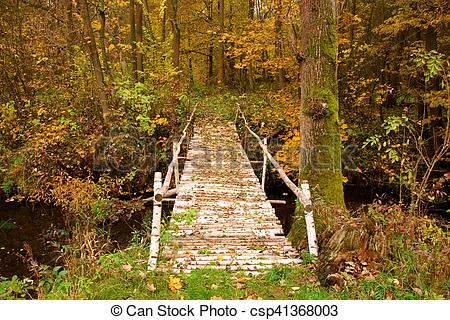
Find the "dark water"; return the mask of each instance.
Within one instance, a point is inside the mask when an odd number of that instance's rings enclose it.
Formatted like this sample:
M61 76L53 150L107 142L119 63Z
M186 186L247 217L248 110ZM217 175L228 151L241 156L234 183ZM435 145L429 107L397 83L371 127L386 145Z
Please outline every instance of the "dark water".
M52 266L64 264L61 253L58 247L58 242L62 240L68 232L64 229L64 225L62 213L58 209L40 206L35 207L9 203L7 204L0 204L0 277L9 277L16 275L27 277L33 275L30 269L31 259L40 264L44 264Z
M65 226L62 213L59 209L37 205L33 207L14 203L2 203L0 207L0 277L9 277L16 275L23 277L33 276L30 267L30 257L38 263L52 266L65 265L59 248L61 244L70 242L69 234ZM111 245L108 250L112 251L126 248L132 240L134 233L142 230L144 221L152 219L146 215L151 214L151 207L146 209L124 215L114 221L102 226L109 234ZM285 200L286 204L273 204L275 212L281 223L285 234L289 233L293 221L295 210L295 196L284 184L274 181L265 188L269 199L278 200ZM348 209L354 209L373 201L373 196L362 189L346 188L345 193ZM163 204L163 218L169 218L173 205L172 201ZM27 251L27 247L31 249Z
M21 277L32 277L31 264L31 258L40 265L57 266L64 266L64 260L60 248L62 244L70 243L70 234L65 225L62 213L60 209L40 205L32 206L14 203L0 203L0 277L8 278L14 275ZM133 232L140 232L143 228L143 224L151 210L147 209L126 214L111 222L98 226L108 231L110 244L106 250L110 252L128 247L133 237ZM163 203L163 215L168 216L173 207L172 203Z

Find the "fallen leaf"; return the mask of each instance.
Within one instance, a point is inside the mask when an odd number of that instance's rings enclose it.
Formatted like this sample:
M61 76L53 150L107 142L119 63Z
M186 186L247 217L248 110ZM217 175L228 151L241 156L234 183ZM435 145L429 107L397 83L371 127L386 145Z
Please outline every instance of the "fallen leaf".
M299 291L300 289L300 287L291 287L291 290L294 291Z
M224 258L220 255L218 255L216 259L219 261L222 261L223 259Z
M170 277L169 282L168 280L168 285L170 290L175 293L180 289L181 289L183 285L181 279L180 279L176 277Z
M147 283L147 289L151 292L155 292L156 290L156 289L153 283Z
M393 299L393 295L392 292L388 291L386 291L385 294L385 299L387 300L391 300Z
M213 289L217 289L220 287L218 285L214 284L212 284L210 288Z
M210 300L223 300L223 297L219 296L214 296L210 297Z
M132 266L131 265L127 263L128 264L123 265L122 267L125 271L130 272L132 270Z
M400 284L399 280L397 279L393 279L392 283L393 283L394 286L399 286Z
M238 290L243 289L246 285L242 283L238 283L237 282L236 287Z
M413 287L413 291L419 295L421 296L423 293L423 291L419 288L415 287L414 289Z
M248 281L249 280L245 277L240 277L235 280L237 283L243 283Z
M139 271L139 276L143 279L145 279L147 275L146 274L145 272L141 271Z

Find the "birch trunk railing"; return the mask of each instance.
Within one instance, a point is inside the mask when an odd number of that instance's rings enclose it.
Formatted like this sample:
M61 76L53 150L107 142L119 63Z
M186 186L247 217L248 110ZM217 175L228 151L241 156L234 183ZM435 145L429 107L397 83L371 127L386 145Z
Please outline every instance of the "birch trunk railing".
M255 137L264 153L264 162L268 159L279 174L283 181L296 196L302 205L304 210L307 232L309 253L313 256L318 257L318 249L313 214L313 210L308 181L304 179L301 183L301 190L291 181L277 161L272 156L268 150L267 143L262 141L260 137L250 128L244 114L238 105L238 111L240 114L248 131Z
M151 243L148 264L148 270L155 270L159 251L160 241L161 220L162 210L162 202L173 200L163 198L177 194L178 186L180 177L179 174L178 159L182 144L187 134L188 128L190 126L196 110L195 107L186 125L178 142L173 144L173 157L171 163L169 164L167 173L163 183L162 180L162 176L161 172L155 172L154 181L154 196L143 200L143 202L148 202L153 201L153 213L151 235ZM172 178L172 176L175 172L175 188L170 190L169 189Z

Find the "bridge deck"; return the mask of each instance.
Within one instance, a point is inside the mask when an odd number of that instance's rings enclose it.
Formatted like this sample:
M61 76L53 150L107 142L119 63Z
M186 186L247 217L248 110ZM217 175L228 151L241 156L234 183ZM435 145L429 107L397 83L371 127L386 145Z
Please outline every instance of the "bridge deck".
M206 267L218 269L256 271L278 264L295 264L300 262L297 253L283 234L282 227L261 186L242 147L234 124L208 123L194 127L194 134L190 144L173 212L171 224L172 236L164 252L171 263L174 270L188 272L193 269Z

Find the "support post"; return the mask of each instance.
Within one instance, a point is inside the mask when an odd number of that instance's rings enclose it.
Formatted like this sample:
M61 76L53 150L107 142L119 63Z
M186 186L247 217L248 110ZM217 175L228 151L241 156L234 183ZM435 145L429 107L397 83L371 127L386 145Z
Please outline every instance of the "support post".
M155 198L153 202L153 213L151 235L151 242L149 258L148 263L148 270L150 271L156 269L157 260L158 256L160 241L161 214L162 212L162 201L159 201ZM155 195L162 186L162 176L161 172L155 172L154 181L154 186L153 186Z
M267 156L265 152L263 152L263 164L262 181L262 187L264 191L265 185L266 176L267 168L267 160L268 162ZM263 143L267 148L267 138L265 138L263 139Z
M317 243L315 226L314 222L312 202L311 201L311 196L308 181L304 180L301 183L301 190L306 200L304 205L305 223L306 223L308 243L309 252L312 256L317 257L318 255L318 247Z
M179 173L179 169L178 156L176 153L177 148L176 143L174 140L173 147L174 165L175 184L175 188L178 188L179 184L179 180L180 178Z

